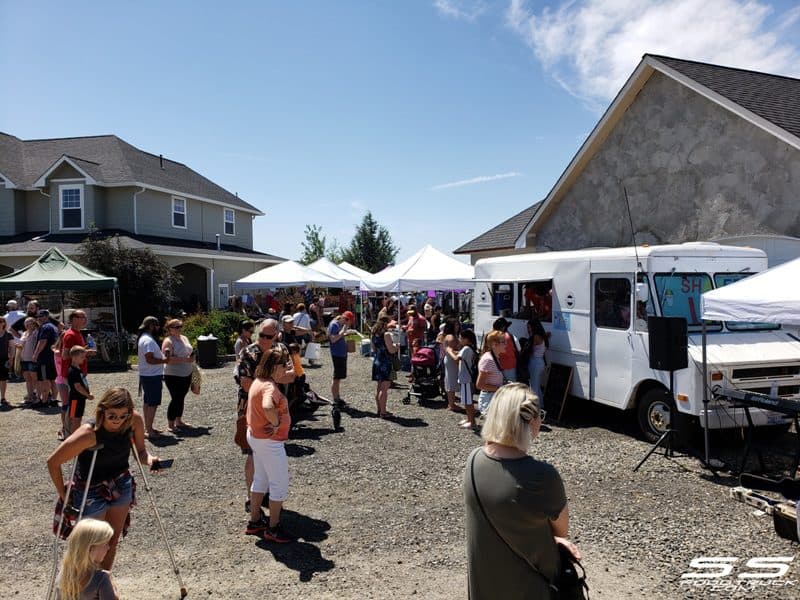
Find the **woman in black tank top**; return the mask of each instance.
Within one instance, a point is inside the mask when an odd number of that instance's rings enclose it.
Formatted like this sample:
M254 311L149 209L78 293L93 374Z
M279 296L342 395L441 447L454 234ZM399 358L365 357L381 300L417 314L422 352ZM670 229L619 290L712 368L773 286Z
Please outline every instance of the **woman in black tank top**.
M87 502L83 516L107 521L114 531L109 550L102 564L102 568L110 570L113 564L118 539L128 530L130 507L134 496L135 484L129 469L130 448L135 449L141 462L150 466L158 460L146 450L144 440L144 422L140 414L134 410L132 398L126 388L110 388L98 403L94 419L83 424L56 448L47 461L48 469L59 498L56 510L58 514L65 502L75 507L79 506L85 490L89 489ZM78 461L71 499L65 499L67 489L61 466L76 457ZM93 454L92 448L101 443L103 447L98 452L91 481L87 481Z

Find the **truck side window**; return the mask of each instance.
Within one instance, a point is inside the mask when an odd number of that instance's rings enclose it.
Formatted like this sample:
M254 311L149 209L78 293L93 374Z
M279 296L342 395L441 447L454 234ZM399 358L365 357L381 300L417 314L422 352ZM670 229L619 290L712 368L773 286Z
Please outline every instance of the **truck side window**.
M495 283L491 285L492 295L492 315L497 316L510 317L513 311L513 303L512 284L508 283Z
M605 278L595 280L594 319L596 327L620 329L629 329L631 321L631 284L627 278Z
M532 317L538 318L541 322L552 322L552 280L534 281L519 283L517 292L519 310L513 317L526 320Z

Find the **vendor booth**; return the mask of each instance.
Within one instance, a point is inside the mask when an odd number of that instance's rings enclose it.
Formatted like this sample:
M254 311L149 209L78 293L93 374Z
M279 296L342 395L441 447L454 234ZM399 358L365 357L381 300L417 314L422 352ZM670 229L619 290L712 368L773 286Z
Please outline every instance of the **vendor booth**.
M32 263L16 272L0 278L0 292L16 292L22 295L36 296L38 292L59 292L57 296L50 296L50 306L42 306L54 313L60 313L62 321L66 321L71 309L84 309L88 318L88 330L97 340L97 358L108 364L118 366L127 364L127 341L121 331L119 312L119 293L117 279L99 274L70 259L54 246ZM59 306L53 304L57 299Z
M800 259L796 259L724 286L704 293L701 298L703 349L703 378L707 382L706 330L707 322L720 321L747 323L768 323L784 325L800 325L800 294L797 282L800 277ZM779 412L793 417L796 429L798 424L797 417L800 412L800 401L771 395L726 388L719 385L719 390L712 390L715 396L732 400L741 404L747 409L749 422L749 407L757 407ZM705 421L705 459L709 462L708 425ZM708 406L708 385L704 389L704 406ZM796 337L787 335L787 339L793 337L798 347L798 358L800 358L800 343ZM800 458L800 445L798 445L798 454L795 459L795 469ZM746 460L746 451L742 463L742 468Z
M290 260L267 268L260 270L234 282L235 287L241 289L272 289L313 285L333 287L343 287L341 281L313 269Z

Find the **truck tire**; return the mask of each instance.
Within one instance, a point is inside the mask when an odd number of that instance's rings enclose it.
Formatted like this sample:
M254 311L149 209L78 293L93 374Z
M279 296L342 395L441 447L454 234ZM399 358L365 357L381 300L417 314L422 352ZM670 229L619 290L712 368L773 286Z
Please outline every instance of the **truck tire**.
M637 413L639 428L644 439L652 443L656 442L670 426L671 414L674 404L667 390L661 387L657 387L647 391L639 400L637 408Z

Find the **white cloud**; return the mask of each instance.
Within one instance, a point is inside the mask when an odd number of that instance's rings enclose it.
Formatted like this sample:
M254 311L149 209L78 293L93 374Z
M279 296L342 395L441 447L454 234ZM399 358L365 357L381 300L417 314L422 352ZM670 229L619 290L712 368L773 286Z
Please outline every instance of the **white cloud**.
M478 0L434 0L433 5L441 15L458 20L463 20L473 22L482 14L487 10L488 6L484 1Z
M434 186L430 189L433 191L450 188L471 185L522 176L522 174L517 172L508 172L510 173L499 174L488 176L480 176L469 179L446 183Z
M614 97L645 53L656 54L787 75L798 75L800 53L789 30L800 18L798 7L776 16L771 6L755 0L570 0L553 9L547 7L537 12L528 8L525 0L511 0L506 13L506 23L521 35L549 74L572 95L583 99L598 108Z

